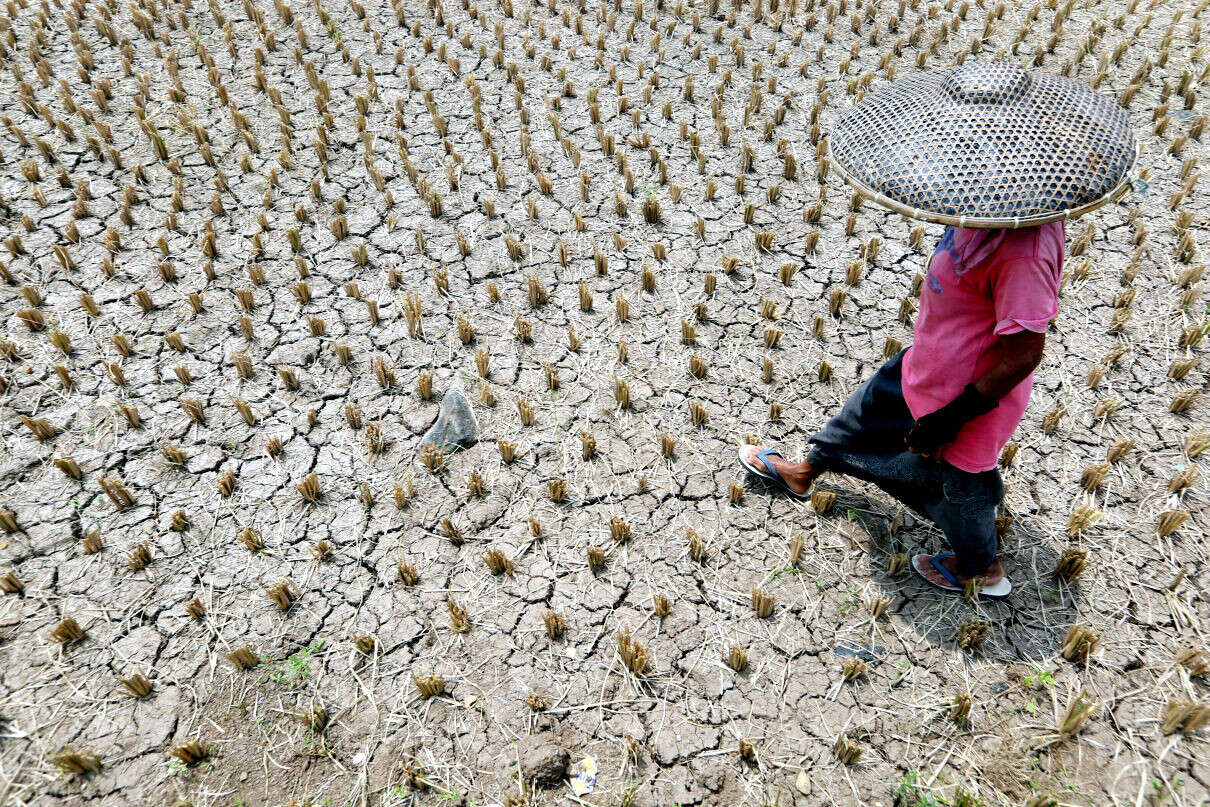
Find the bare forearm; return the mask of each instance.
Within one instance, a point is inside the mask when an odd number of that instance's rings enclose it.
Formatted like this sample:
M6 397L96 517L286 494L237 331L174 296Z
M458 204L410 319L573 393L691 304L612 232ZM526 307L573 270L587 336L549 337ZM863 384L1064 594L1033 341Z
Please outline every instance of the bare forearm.
M1030 375L1040 363L1045 343L1045 335L1028 331L1000 337L995 347L998 353L998 362L974 381L978 392L994 400L1000 400Z

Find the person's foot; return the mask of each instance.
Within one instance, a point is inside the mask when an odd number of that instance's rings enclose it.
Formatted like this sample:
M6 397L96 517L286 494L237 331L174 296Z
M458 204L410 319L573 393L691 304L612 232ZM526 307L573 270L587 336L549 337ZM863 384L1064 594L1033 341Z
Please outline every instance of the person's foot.
M805 494L818 474L805 460L798 463L791 462L779 455L768 455L763 459L757 458L760 452L767 450L768 446L760 446L744 445L740 451L740 455L744 462L753 467L762 470L766 468L765 464L766 460L782 478L790 490L797 494Z
M964 586L972 579L977 577L982 578L983 586L991 586L1000 582L1005 576L1004 570L998 558L981 574L967 575L959 572L957 558L952 555L948 555L935 562L946 569L960 585ZM917 568L918 572L928 581L938 586L947 588L952 585L943 575L934 568L929 556L922 556Z

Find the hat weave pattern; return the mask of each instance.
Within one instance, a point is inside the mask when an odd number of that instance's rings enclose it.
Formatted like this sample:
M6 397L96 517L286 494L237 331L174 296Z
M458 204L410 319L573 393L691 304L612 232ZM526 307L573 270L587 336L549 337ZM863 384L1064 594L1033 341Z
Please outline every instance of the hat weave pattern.
M1010 62L967 61L963 65L908 77L883 86L845 112L829 139L830 152L840 174L863 193L911 217L970 227L1028 227L1085 213L1124 193L1136 156L1136 140L1126 113L1118 104L1078 82L1059 76L1026 70Z

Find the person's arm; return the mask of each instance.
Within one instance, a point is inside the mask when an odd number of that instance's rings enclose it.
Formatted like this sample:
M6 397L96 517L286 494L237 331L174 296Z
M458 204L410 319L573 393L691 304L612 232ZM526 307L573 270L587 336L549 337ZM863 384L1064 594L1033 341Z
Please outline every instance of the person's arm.
M1024 380L1041 364L1046 339L1045 334L1027 330L1017 332L998 337L995 347L999 352L999 362L974 381L974 385L979 393L992 400L999 401Z
M998 352L998 362L967 386L961 394L947 405L916 420L906 438L907 446L912 452L930 456L943 446L955 440L963 427L972 420L994 409L1002 398L1030 375L1041 362L1045 343L1045 334L1027 330L999 336L993 348Z

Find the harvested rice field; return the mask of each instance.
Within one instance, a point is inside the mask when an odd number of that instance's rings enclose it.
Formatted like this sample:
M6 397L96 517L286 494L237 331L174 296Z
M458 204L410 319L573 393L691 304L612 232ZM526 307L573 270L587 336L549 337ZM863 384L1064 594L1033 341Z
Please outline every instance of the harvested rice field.
M241 0L4 0L0 39L0 803L16 805L1078 805L1197 805L1210 803L1207 458L1210 454L1204 251L1210 219L1202 172L1210 79L1205 0L974 0ZM1069 226L1065 285L1028 414L1004 455L1003 559L1016 591L1006 602L942 596L905 571L905 553L940 549L940 533L872 487L826 475L808 502L777 495L736 466L736 446L760 440L800 457L809 436L884 358L908 343L924 266L941 232L853 197L826 159L826 133L850 103L892 78L974 59L1002 58L1083 80L1127 106L1143 148L1132 193ZM466 448L420 446L444 402L474 416L477 439Z

